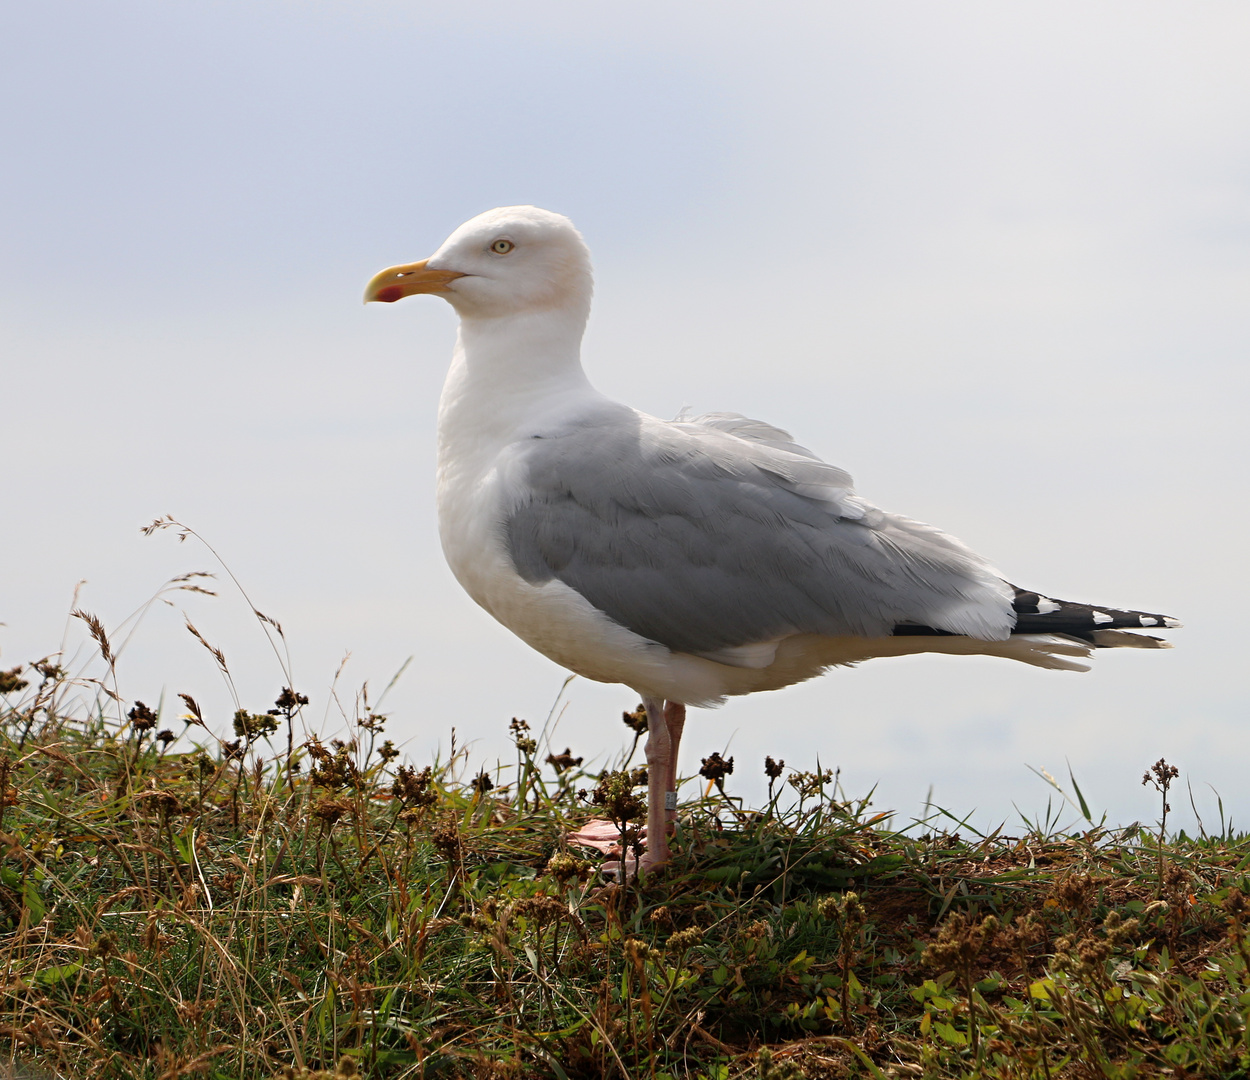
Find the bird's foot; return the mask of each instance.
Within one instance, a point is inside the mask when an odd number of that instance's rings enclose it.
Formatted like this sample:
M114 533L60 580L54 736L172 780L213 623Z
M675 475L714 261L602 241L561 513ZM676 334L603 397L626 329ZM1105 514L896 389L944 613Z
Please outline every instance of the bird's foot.
M638 871L645 874L653 872L667 865L671 857L666 845L663 852L655 852L647 851L643 856Z
M641 827L637 844L644 849L641 859L632 851L622 857L620 828L612 822L601 819L594 819L585 823L575 832L567 833L565 838L569 843L599 851L609 857L600 867L600 871L619 880L658 868L669 861L670 855L666 837L655 851L646 844L647 831L645 826ZM669 837L676 833L676 823L668 822L666 830Z
M584 847L588 847L610 855L619 855L621 848L621 831L613 822L601 819L594 819L585 823L575 832L566 834L565 838L568 842ZM641 830L640 839L645 837L645 827Z

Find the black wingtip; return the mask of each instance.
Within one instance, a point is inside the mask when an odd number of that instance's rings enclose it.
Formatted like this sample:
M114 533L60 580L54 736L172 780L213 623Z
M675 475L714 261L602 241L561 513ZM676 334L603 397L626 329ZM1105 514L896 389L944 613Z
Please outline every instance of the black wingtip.
M1131 630L1147 628L1176 629L1182 626L1179 620L1157 613L1102 607L1050 598L1042 594L1012 586L1015 590L1014 608L1018 619L1012 633L1066 633L1080 635L1103 630Z

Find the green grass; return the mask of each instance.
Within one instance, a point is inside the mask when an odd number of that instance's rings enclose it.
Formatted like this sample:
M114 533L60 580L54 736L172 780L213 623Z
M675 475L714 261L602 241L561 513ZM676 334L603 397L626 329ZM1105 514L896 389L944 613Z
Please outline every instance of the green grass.
M1249 839L1235 834L1194 838L1138 828L1111 831L1085 818L1080 829L1058 828L1053 818L984 837L942 811L906 829L842 793L828 772L784 773L771 763L768 805L749 810L701 777L686 783L673 865L645 879L614 886L563 835L605 804L628 817L640 777L622 760L614 777L590 776L514 723L515 763L475 777L463 750L421 768L403 767L368 704L335 742L299 739L301 700L285 689L270 712L236 712L234 741L213 738L192 698L180 718L108 696L109 677L87 686L49 662L0 674L0 1045L17 1066L69 1077L259 1077L357 1074L366 1077L736 1078L1245 1076L1250 1069ZM106 661L113 661L104 627L88 622ZM1164 787L1173 780L1163 762L1152 774Z

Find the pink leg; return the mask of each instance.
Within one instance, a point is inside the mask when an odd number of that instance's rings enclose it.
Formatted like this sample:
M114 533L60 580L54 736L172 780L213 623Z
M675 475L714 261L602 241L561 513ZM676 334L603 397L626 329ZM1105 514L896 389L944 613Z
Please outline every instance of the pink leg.
M667 839L667 816L665 808L665 793L673 766L672 742L663 700L646 697L643 702L648 716L648 737L645 750L648 772L647 848L643 856L641 870L649 870L667 863L670 857Z
M649 779L647 824L642 834L647 844L641 868L646 870L665 864L670 858L667 837L675 830L676 808L668 809L668 792L676 798L677 757L685 721L685 705L678 702L664 702L657 699L645 699L644 703L648 714L648 740L646 746ZM591 820L575 833L568 834L567 839L574 843L620 857L618 830L610 821ZM615 870L621 864L616 859L604 864L604 870Z
M670 766L666 779L665 791L673 793L675 803L677 784L677 772L679 748L686 718L685 705L679 702L667 701L664 707L664 717L670 739ZM676 808L668 809L666 804L666 819L674 830L677 816Z

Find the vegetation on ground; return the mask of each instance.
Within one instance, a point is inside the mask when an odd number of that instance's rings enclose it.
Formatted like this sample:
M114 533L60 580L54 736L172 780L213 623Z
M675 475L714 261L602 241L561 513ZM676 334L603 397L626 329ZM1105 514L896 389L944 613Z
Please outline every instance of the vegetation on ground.
M1250 1070L1250 839L1222 826L1218 835L1168 835L1165 816L1175 770L1159 760L1145 777L1160 790L1160 824L1116 830L1095 822L1074 784L1074 828L1052 816L985 836L943 811L905 827L841 791L833 773L762 762L770 784L766 805L748 809L732 796L733 761L713 755L684 787L672 866L641 879L606 880L597 854L570 847L564 836L592 815L619 821L628 847L641 817L644 774L626 757L601 774L514 719L515 762L475 773L463 748L421 766L403 763L366 695L337 740L301 736L305 697L288 685L263 712L236 709L231 739L217 738L193 696L163 709L115 698L113 643L100 621L81 613L108 671L95 681L67 675L55 657L0 673L0 1038L7 1059L30 1074L68 1077L657 1078L1022 1077L1245 1076ZM646 718L629 713L636 748Z

